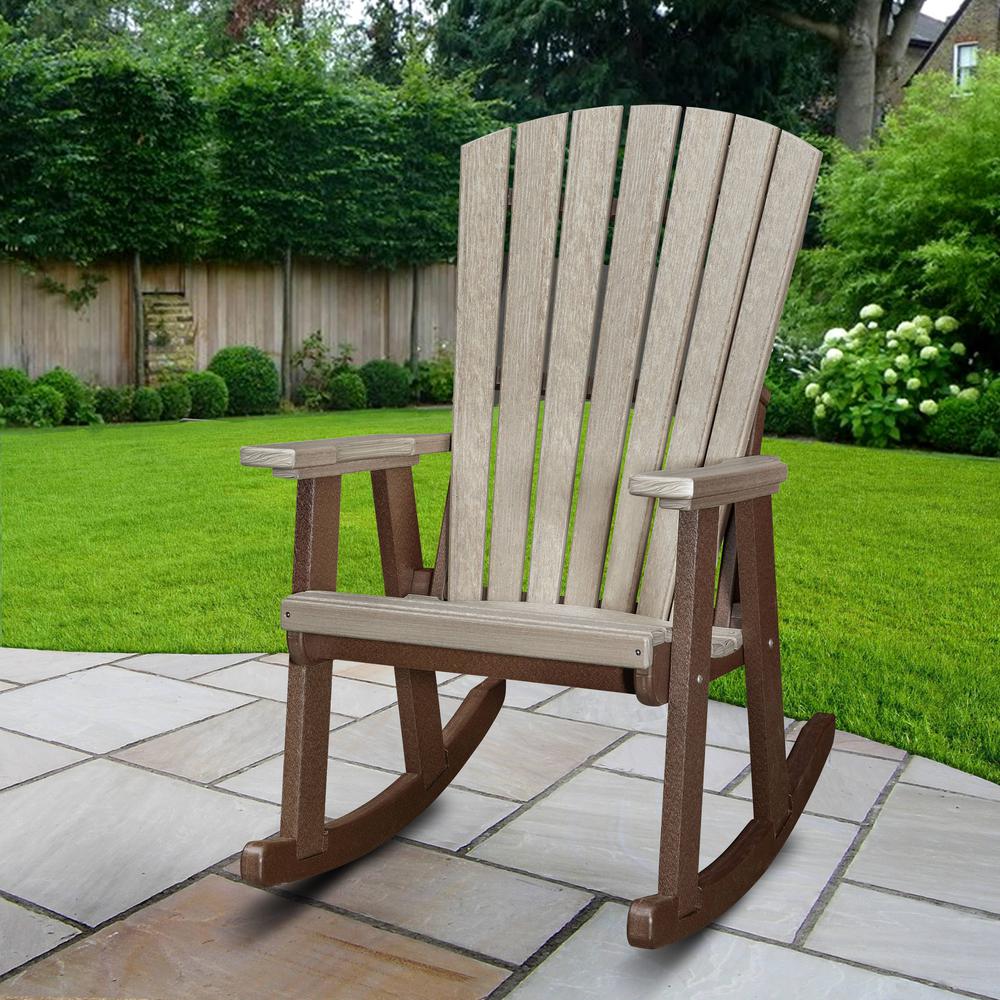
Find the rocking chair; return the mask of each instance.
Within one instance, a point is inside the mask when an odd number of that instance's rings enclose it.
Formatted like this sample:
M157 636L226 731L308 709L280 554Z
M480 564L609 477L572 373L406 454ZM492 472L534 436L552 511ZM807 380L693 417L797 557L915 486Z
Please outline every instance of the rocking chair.
M759 454L766 397L762 382L812 196L820 155L804 141L764 123L722 112L664 106L631 108L617 186L623 111L615 106L537 119L518 127L511 193L509 128L470 142L461 151L454 420L452 434L378 435L242 448L241 462L297 481L293 592L280 606L290 655L281 829L279 836L245 846L241 876L257 886L283 883L335 869L372 851L407 825L449 785L482 740L503 703L506 678L634 694L643 704L669 707L657 892L631 903L627 935L631 945L656 949L712 922L755 883L781 848L806 804L831 748L835 719L818 713L804 726L786 760L778 638L771 498L787 475L782 461ZM333 658L394 665L406 772L370 802L328 823L324 807ZM754 817L715 862L698 871L709 682L740 666L745 668ZM341 476L364 471L371 475L386 597L340 593L336 590ZM419 542L412 472L421 455L452 452L449 494L434 566L425 568ZM436 670L485 676L442 729Z

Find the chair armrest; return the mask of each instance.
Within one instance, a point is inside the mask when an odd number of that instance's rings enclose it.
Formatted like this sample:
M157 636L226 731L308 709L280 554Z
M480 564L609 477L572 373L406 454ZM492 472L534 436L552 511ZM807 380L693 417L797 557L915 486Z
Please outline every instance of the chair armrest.
M348 472L387 468L393 465L415 465L419 455L450 451L451 434L437 434L395 435L391 434L358 436L241 447L240 459L242 466L269 468L278 476L286 478L309 478L325 475L336 475Z
M629 482L629 492L633 495L658 499L660 507L687 510L723 505L776 493L780 485L787 477L787 467L781 460L773 456L754 455L721 462L708 467L677 470L663 470L631 476Z

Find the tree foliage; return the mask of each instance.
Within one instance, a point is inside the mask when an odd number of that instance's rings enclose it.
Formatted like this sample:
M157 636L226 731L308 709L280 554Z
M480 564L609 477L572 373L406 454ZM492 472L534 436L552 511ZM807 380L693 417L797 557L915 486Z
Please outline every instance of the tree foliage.
M904 103L889 116L874 145L864 152L841 151L819 186L820 230L824 245L801 254L788 315L795 318L800 335L817 335L844 314L851 314L866 302L877 301L891 311L905 314L918 310L949 313L959 319L970 342L994 366L1000 357L1000 211L1000 57L983 56L972 88L958 95L948 74L922 74L909 85Z

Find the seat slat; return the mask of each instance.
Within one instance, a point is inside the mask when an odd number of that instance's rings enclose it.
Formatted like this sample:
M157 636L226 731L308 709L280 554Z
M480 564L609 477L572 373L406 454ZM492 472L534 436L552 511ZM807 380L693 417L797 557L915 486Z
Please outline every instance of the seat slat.
M780 130L765 123L737 115L734 124L708 252L699 300L683 371L665 468L696 467L704 462L729 351L768 186ZM674 583L678 520L675 510L658 510L653 523L639 605L640 613L664 617L671 604Z
M282 625L286 630L429 646L640 669L651 666L654 647L671 641L671 624L667 621L593 608L492 601L443 602L431 597L394 598L323 591L307 591L287 597L282 604ZM742 646L742 633L735 628L713 628L712 655L716 658L728 657Z
M481 599L488 496L489 466L492 432L492 410L500 312L511 130L505 129L466 144L462 149L461 164L455 380L452 444L453 448L448 587L450 597L457 600Z
M646 321L670 171L681 112L680 108L668 106L637 106L630 111L611 254L577 504L566 589L566 603L592 607L598 600L614 498L616 493L639 348Z
M524 560L534 462L545 338L550 302L568 116L563 114L535 120L519 127L516 138L514 191L512 200L501 383L493 496L491 537L503 539L503 545L491 547L488 592L489 600L517 600L522 592Z
M528 592L529 602L557 603L560 594L586 387L588 363L596 316L620 138L622 110L619 106L576 111L572 117L569 156L553 313L550 357L556 360L550 366L546 387Z
M610 545L602 607L623 610L634 608L653 506L652 501L629 494L627 486L631 477L660 468L666 448L669 422L676 398L680 374L697 301L703 267L733 123L733 114L690 108L685 113L676 169L669 199L664 236L622 476L613 535Z

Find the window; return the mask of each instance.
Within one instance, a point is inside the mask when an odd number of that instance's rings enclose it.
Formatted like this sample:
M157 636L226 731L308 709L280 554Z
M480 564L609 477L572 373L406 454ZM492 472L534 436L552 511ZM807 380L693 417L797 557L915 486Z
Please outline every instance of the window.
M953 69L955 81L960 88L969 84L976 71L978 52L978 42L969 42L954 45L954 65Z

